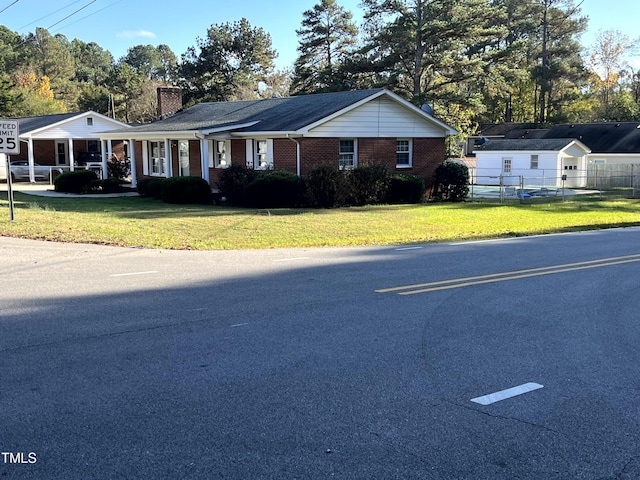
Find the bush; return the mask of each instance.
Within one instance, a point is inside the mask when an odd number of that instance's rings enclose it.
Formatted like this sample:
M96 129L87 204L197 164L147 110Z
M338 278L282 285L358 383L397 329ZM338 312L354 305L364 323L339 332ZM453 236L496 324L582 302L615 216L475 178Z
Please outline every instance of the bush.
M58 192L81 194L82 193L88 193L93 190L98 180L97 174L91 170L75 170L77 171L68 172L61 174L54 180L54 190Z
M165 178L145 178L137 181L137 189L140 196L161 199L162 184Z
M117 156L113 155L107 163L107 172L108 178L114 178L121 181L127 178L131 173L131 162L127 159L119 159Z
M434 179L434 183L431 195L432 199L447 201L464 201L468 195L469 189L469 174L467 166L461 163L450 161L445 161L436 168Z
M371 204L379 204L384 202L388 191L390 178L388 170L383 165L364 165L356 168L348 172L347 178L348 182L348 190L347 201L349 204L359 206Z
M241 165L232 165L222 171L220 178L217 184L221 196L226 198L227 202L232 204L241 205L245 203L245 191L248 185L256 178L257 174L254 170L251 170Z
M310 172L306 179L306 183L307 199L310 206L321 208L333 208L344 202L345 193L346 179L344 172L335 167L325 165L317 167Z
M244 204L251 207L258 208L290 208L302 205L304 197L305 186L303 180L295 174L284 171L268 171L258 175L246 186L245 193Z
M173 177L165 179L161 184L161 198L165 203L182 204L208 204L212 202L212 196L211 189L207 181L200 177L196 176L184 176L180 177Z
M119 178L114 178L112 177L99 181L100 188L103 193L116 193L121 191L120 182Z
M409 204L418 203L423 202L426 190L425 183L423 178L417 176L404 174L394 174L390 176L390 181L386 201L387 203L396 204Z

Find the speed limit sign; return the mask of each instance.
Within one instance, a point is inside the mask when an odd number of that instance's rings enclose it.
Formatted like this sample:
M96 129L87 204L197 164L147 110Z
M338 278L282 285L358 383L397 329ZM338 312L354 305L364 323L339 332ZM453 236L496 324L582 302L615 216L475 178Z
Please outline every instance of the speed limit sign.
M20 154L18 135L19 137L19 124L18 120L12 119L0 119L0 154Z

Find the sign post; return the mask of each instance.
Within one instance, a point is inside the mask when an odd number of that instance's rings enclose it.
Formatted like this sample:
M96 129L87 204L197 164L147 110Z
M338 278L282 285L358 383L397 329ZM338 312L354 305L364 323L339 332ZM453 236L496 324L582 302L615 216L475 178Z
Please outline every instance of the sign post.
M9 155L19 154L19 122L15 119L0 119L0 154L4 154L6 161L6 171L8 190L8 197L10 212L10 219L14 221L14 205L11 174Z

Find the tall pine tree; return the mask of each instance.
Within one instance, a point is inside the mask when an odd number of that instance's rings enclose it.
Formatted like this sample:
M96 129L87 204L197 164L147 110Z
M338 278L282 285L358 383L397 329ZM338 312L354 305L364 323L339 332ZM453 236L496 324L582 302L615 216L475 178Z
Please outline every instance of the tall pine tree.
M352 14L339 5L335 0L322 0L317 5L303 13L302 28L296 31L299 38L298 50L299 54L294 66L294 75L291 89L293 94L304 94L348 90L353 86L348 80L344 66L348 58L352 55L357 42L358 29L352 19Z

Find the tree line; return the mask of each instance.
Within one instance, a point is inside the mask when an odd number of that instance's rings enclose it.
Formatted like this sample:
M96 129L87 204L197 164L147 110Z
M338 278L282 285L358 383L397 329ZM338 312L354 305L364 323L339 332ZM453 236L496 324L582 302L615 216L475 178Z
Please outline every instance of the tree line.
M428 103L438 117L465 133L472 133L479 124L509 121L545 125L563 122L640 120L640 73L624 60L639 42L613 30L601 31L591 47L585 50L579 40L588 23L575 0L363 0L364 23L358 27L351 12L340 6L337 0L322 0L302 14L301 26L296 32L299 52L291 70L277 71L274 64L277 55L267 31L244 20L214 24L179 57L166 45L139 45L130 48L125 56L117 60L97 43L71 40L42 28L23 36L0 25L0 116L22 116L92 109L127 122L149 122L156 117L156 87L163 85L182 86L185 104L385 87L418 105Z

